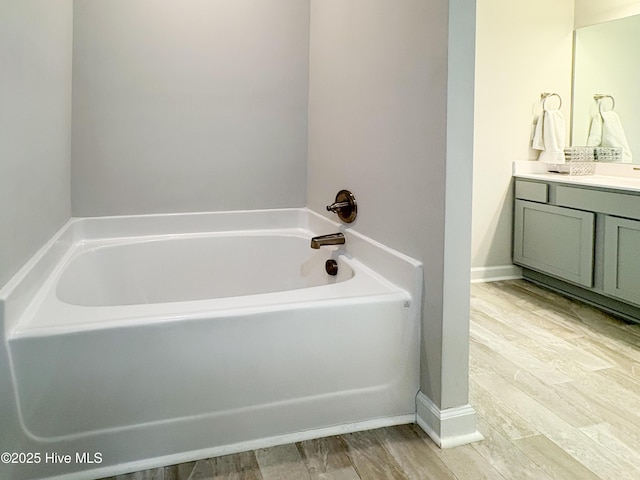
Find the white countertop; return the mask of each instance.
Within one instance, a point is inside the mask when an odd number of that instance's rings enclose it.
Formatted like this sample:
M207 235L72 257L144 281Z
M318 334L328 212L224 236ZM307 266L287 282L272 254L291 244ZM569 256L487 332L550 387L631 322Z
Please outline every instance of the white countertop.
M618 164L600 164L596 163L596 168L595 175L585 176L581 176L546 172L546 165L535 161L522 161L513 163L513 176L519 178L524 178L542 181L604 188L635 192L640 192L640 165Z

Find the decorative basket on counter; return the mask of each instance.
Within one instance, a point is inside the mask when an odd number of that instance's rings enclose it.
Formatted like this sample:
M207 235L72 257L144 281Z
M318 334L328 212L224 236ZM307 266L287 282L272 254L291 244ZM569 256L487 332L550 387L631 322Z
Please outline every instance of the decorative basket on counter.
M604 162L608 163L615 162L622 162L622 147L595 147L595 160L599 162Z
M561 164L549 164L547 170L553 172L563 173L571 175L594 175L595 171L595 160L596 160L594 147L568 147L564 149L565 161L567 163Z

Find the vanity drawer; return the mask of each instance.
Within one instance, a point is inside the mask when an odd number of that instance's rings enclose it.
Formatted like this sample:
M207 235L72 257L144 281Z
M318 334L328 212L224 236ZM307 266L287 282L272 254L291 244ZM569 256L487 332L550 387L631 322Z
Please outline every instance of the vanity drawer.
M628 218L636 219L640 219L640 196L605 191L558 185L556 189L555 204L559 206L591 211Z
M520 180L515 180L515 199L526 200L542 203L548 203L548 184L536 182Z

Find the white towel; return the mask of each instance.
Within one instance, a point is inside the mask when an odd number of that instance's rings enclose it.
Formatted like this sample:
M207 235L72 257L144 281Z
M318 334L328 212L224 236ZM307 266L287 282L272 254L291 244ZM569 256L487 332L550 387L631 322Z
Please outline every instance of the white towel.
M559 164L565 163L564 146L565 148L565 122L560 110L544 110L543 114L538 118L532 142L532 149L541 150L538 160L546 163Z
M587 146L593 146L591 147L601 146L603 129L603 122L602 117L600 113L596 113L591 120L587 142Z
M619 116L614 111L604 111L595 115L592 119L587 142L587 146L619 147L622 148L622 163L632 163L632 154Z

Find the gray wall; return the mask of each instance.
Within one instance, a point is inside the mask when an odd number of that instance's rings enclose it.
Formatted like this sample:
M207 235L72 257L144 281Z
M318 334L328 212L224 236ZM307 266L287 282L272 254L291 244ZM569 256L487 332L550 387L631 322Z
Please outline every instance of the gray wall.
M41 0L0 0L0 288L4 285L17 271L70 217L69 185L70 181L72 10L72 0L45 1Z
M445 0L311 0L308 207L326 215L324 208L342 187L352 190L359 201L359 217L353 225L354 229L424 262L425 277L421 390L437 405L444 408L466 404L468 393L468 326L471 169L472 159L474 2L470 0L452 2L464 24L461 49L468 55L448 73L449 2ZM459 132L448 128L448 101L451 105L451 122L459 122ZM445 231L447 200L452 218L449 230ZM452 96L448 99L448 82L452 84ZM451 235L449 248L445 243L446 235ZM462 75L467 81L453 84ZM443 343L449 351L443 358Z
M76 0L74 9L73 80L72 200L74 216L87 216L169 212L208 211L304 206L305 201L307 130L308 48L309 6L306 0Z

